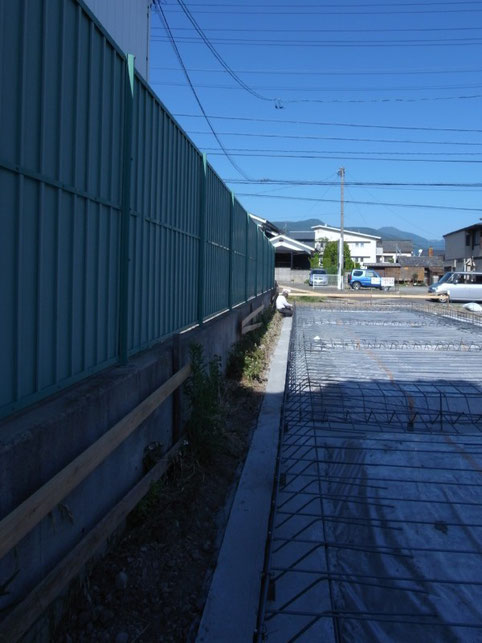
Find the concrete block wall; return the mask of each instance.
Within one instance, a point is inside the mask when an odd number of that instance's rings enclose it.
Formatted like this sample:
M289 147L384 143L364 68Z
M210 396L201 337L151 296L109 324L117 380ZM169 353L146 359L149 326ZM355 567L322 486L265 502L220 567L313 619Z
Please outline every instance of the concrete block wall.
M0 423L0 519L2 519L120 420L173 374L173 343L171 339L131 359L127 366L110 368L75 385ZM143 457L146 446L159 441L166 452L173 443L173 405L171 396L48 516L44 519L10 552L0 562L0 585L18 569L18 574L8 588L9 594L0 597L0 614L7 615L9 607L25 597L28 593L134 485L143 476ZM262 303L270 304L272 293L268 292L179 336L179 368L189 361L190 344L198 343L203 346L206 359L219 355L224 366L231 347L240 337L241 320ZM187 408L180 411L185 415Z

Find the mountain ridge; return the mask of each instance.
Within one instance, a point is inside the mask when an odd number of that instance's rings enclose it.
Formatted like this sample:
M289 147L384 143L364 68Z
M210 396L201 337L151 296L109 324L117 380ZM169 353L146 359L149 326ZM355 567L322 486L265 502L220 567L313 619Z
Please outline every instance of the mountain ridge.
M430 247L439 250L445 248L445 243L443 239L428 239L414 233L402 230L392 226L384 226L378 229L369 227L357 226L347 226L346 230L379 236L386 240L411 240L414 245L414 250L421 248L425 250ZM310 230L312 226L319 225L327 225L319 219L307 219L300 221L272 221L273 224L289 233L291 231Z

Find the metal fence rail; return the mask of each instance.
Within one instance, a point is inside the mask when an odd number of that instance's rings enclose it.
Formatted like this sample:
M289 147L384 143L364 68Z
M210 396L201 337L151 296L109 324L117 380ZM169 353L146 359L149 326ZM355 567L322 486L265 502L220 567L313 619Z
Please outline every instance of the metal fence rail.
M121 360L172 334L270 289L274 284L274 249L142 78L134 72L132 57L123 54L81 0L50 0L6 2L0 1L1 100L0 105L0 209L1 216L0 345L2 364L0 387L0 417Z

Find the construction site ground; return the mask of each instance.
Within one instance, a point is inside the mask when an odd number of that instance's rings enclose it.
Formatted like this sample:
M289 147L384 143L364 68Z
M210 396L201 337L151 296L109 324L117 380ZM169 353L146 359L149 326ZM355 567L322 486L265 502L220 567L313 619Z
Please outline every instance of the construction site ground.
M220 588L208 599L209 615L202 620L199 641L221 641L228 630L231 640L246 641L246 621L251 624L254 640L285 641L482 641L482 612L479 599L482 586L482 476L482 316L459 316L454 308L385 301L349 300L297 305L293 320L285 319L285 326L293 324L287 360L288 364L269 524L260 538L258 523L244 528L247 538L258 539L265 548L264 569L252 569L252 593L260 597L256 614L246 600L246 613L238 614L242 585L225 584L224 609L217 613L215 605ZM250 563L239 549L231 554ZM228 556L218 567L231 563Z
M326 299L321 303L297 302L294 318L284 319L280 339L273 354L267 383L250 397L242 393L232 415L232 427L249 426L259 409L257 392L265 397L237 489L223 510L221 487L228 489L236 477L232 465L225 474L222 462L216 463L217 473L193 476L186 484L187 498L176 494L176 478L160 498L162 513L148 522L149 528L135 531L91 574L56 640L141 641L267 641L482 641L482 612L479 599L482 585L482 315L463 311L458 307L423 302L348 297ZM233 464L242 460L250 433L248 429ZM207 495L198 492L208 483Z

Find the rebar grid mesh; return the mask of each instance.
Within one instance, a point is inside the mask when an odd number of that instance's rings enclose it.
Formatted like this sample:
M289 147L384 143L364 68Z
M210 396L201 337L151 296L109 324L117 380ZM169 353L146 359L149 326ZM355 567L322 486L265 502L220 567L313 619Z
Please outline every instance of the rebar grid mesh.
M399 306L369 306L355 309L332 307L297 307L293 325L278 463L264 583L260 608L258 638L273 641L325 641L482 640L482 608L479 600L482 582L482 438L481 329Z

